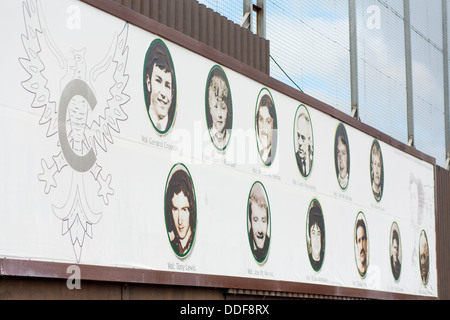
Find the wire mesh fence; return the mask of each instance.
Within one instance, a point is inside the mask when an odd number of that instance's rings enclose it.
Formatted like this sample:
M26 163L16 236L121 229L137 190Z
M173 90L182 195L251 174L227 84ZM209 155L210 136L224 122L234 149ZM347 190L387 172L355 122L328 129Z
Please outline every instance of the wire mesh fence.
M358 65L358 103L360 120L404 143L408 143L407 90L411 90L413 101L412 105L414 124L414 146L419 150L436 158L436 163L442 167L446 165L445 129L444 88L444 58L442 12L442 0L429 1L409 0L410 14L412 88L408 89L406 78L405 23L404 0L357 0L356 5ZM349 34L349 1L337 0L266 0L266 38L270 41L271 61L270 72L271 76L312 96L347 114L351 114L351 85ZM198 0L203 4L238 24L243 18L243 0Z

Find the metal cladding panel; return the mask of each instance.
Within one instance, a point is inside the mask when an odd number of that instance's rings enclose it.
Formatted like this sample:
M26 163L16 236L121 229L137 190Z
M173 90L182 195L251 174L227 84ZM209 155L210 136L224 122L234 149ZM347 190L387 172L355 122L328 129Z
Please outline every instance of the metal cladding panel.
M446 300L450 299L450 275L447 270L450 270L450 234L448 231L450 228L450 172L436 165L436 220L437 242L437 254L438 258L437 262L438 270L438 289L439 299Z
M236 59L264 73L269 74L270 70L269 41L245 29L194 0L113 0L124 6L140 13L158 22L170 27L214 48L215 49Z

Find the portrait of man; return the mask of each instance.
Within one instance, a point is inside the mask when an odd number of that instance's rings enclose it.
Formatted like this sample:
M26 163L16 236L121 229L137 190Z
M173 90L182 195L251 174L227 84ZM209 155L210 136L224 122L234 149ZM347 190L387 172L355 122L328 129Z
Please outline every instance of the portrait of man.
M266 192L263 185L259 182L255 182L250 191L247 208L247 221L249 242L252 253L255 259L259 263L264 263L267 259L270 242L270 210L269 203Z
M429 250L427 236L424 230L421 231L419 242L419 251L420 273L422 281L422 282L425 286L427 285L429 276Z
M169 175L166 187L165 200L165 220L168 235L172 248L178 257L183 258L187 256L191 249L193 244L196 228L196 201L195 192L192 180L186 167L181 164L177 164L172 169Z
M401 258L402 254L401 249L400 235L398 225L394 222L391 228L390 243L390 259L392 274L396 282L397 281L398 281L400 276L401 268Z
M370 159L370 174L372 190L374 196L377 202L381 200L383 192L384 179L384 175L383 160L382 155L381 148L377 140L374 140L371 148Z
M261 159L266 166L270 166L272 163L276 153L277 135L277 117L274 103L270 92L265 88L261 90L258 99L256 113L255 117L258 149Z
M355 255L357 268L360 275L363 279L366 275L369 263L368 258L368 243L367 226L364 215L361 211L357 217L355 227Z
M211 139L216 148L224 151L230 139L232 124L232 103L230 87L225 72L221 67L216 65L211 70L208 77L206 87L206 108L205 108L207 124Z
M173 122L176 110L176 83L174 66L168 49L162 40L156 38L150 45L146 54L144 66L144 91L145 99L148 115L154 127L158 133L163 134L167 133Z
M306 231L307 241L308 253L311 265L313 269L317 272L321 269L323 263L325 248L325 229L324 220L323 216L322 209L318 200L314 199L309 206L307 222L307 233Z
M335 166L337 178L340 187L344 190L347 188L349 182L350 164L350 154L349 147L348 138L345 127L340 122L336 130L335 139Z
M301 105L297 110L294 127L294 139L295 153L297 165L301 175L304 177L308 177L311 172L313 161L314 150L313 135L311 119L308 111L304 105Z

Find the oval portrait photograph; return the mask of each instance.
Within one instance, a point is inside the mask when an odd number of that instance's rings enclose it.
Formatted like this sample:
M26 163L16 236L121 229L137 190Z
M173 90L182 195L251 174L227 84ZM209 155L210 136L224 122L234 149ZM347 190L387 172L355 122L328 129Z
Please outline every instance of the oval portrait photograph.
M350 154L349 143L347 133L345 127L342 123L339 123L336 130L334 147L335 149L335 169L338 183L341 189L344 190L347 188L349 182L350 170Z
M168 132L174 121L176 109L177 97L175 70L171 55L165 43L160 39L155 39L150 45L145 56L144 69L144 93L147 112L151 122L156 131L160 134L164 134Z
M183 164L177 164L172 167L167 180L165 194L165 219L167 232L171 246L176 255L181 258L185 258L192 249L195 236L197 216L195 191L192 179L188 170Z
M371 147L370 156L370 175L372 191L375 199L378 203L381 200L383 194L384 180L384 167L382 154L380 145L378 141L374 140Z
M270 243L270 236L271 232L270 221L270 206L266 191L262 183L258 181L253 184L249 194L247 206L247 227L249 243L254 259L261 264L267 260Z
M316 272L320 271L323 263L325 250L325 226L323 214L321 206L317 199L313 199L310 204L308 209L307 222L307 229L306 236L308 252L309 259L312 267Z
M309 176L312 170L314 155L314 146L313 131L311 119L309 112L305 105L300 105L296 112L294 124L294 142L295 156L298 168L301 175L305 178Z
M401 271L402 257L402 251L400 233L399 228L396 222L394 222L391 227L390 238L389 249L390 247L390 263L393 277L395 281L398 281L400 276Z
M425 287L428 284L429 274L429 249L427 236L425 231L423 230L422 230L420 235L419 242L419 255L420 273L422 282Z
M255 126L257 141L257 145L260 157L263 163L267 166L271 165L275 157L277 145L277 132L278 128L277 121L277 116L273 99L271 93L267 88L263 88L258 95L255 116Z
M226 75L223 69L219 66L215 64L210 71L206 82L205 103L206 122L211 140L216 148L221 151L225 150L231 137L232 123L233 118L232 102L230 86Z
M354 232L355 236L354 238L355 242L354 242L356 265L359 274L363 279L366 275L369 264L369 255L368 232L367 225L365 216L364 216L363 212L359 212L356 219Z

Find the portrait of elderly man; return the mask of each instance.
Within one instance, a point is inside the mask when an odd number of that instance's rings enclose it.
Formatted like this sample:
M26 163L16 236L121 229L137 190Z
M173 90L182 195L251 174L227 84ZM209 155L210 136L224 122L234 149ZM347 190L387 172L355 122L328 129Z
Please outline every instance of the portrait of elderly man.
M349 148L348 137L344 126L341 122L336 129L335 142L335 166L337 178L340 187L344 190L347 188L349 182L350 162L350 153Z
M270 242L270 208L266 192L263 186L260 182L255 182L252 187L249 195L247 211L248 225L248 234L250 247L255 260L259 263L263 263L267 258Z
M221 67L216 65L211 70L208 77L206 87L206 108L205 108L207 124L211 139L216 148L220 150L225 150L230 139L232 124L232 103L230 87L225 72Z
M304 177L308 177L311 172L313 161L314 151L313 134L311 121L309 113L305 106L301 105L298 109L296 115L294 128L295 154L297 165L301 175Z
M168 49L162 40L156 39L151 44L148 49L145 60L144 69L144 92L148 115L155 129L161 134L168 132L174 120L176 105L176 83L174 66Z
M270 166L274 159L276 151L277 139L277 132L278 128L277 121L277 117L274 103L270 92L265 88L259 93L256 113L255 117L256 125L257 143L259 152L261 159L266 166Z
M173 167L169 175L166 189L165 200L165 218L167 231L172 248L177 255L182 258L186 257L192 246L196 229L196 201L194 187L189 173L184 165L178 164Z

